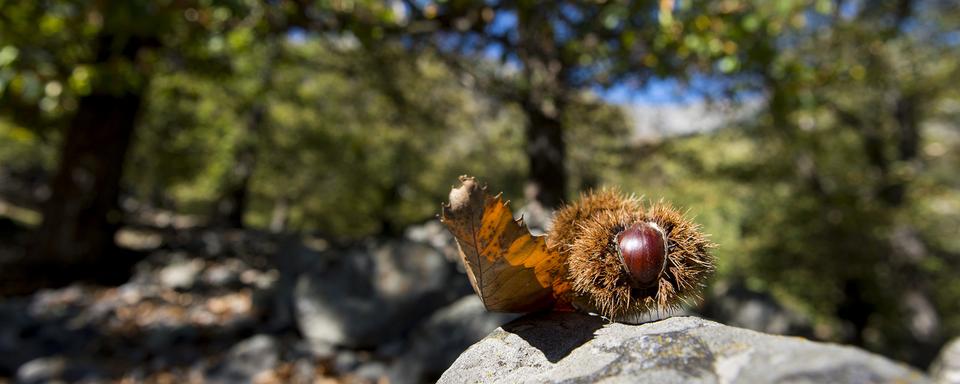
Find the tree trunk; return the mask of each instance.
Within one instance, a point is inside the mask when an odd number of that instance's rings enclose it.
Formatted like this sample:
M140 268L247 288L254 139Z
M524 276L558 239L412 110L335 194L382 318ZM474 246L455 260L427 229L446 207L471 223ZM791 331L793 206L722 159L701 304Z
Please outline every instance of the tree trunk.
M213 222L231 228L244 228L244 218L249 202L249 191L252 178L258 159L258 141L264 129L267 111L267 107L264 93L270 90L274 71L273 66L280 53L279 43L272 39L266 43L265 60L257 74L258 79L257 90L250 97L247 108L250 112L247 122L233 156L234 162L231 174L227 178L223 192L215 207Z
M231 228L244 228L243 218L248 206L250 183L257 163L257 152L255 136L259 133L264 120L265 108L262 102L253 105L246 129L245 134L235 152L233 168L224 193L217 205L217 215L221 224Z
M563 129L561 121L556 116L549 116L537 106L525 105L524 109L528 120L526 130L526 152L529 162L529 168L527 198L537 201L545 208L556 208L564 202L567 175L565 165L566 146L563 137Z
M518 32L519 40L518 55L523 64L526 85L522 95L521 105L527 118L526 135L526 152L529 162L528 184L526 194L527 199L532 203L538 203L541 208L549 209L558 207L563 203L565 196L567 176L565 165L566 149L563 137L563 125L561 119L565 93L571 88L564 81L567 67L561 59L550 18L555 9L529 4L518 9Z
M275 201L271 216L269 227L270 232L275 233L280 233L286 230L288 225L290 204L289 199L285 197L281 197Z
M42 208L43 222L38 230L26 264L30 270L53 279L86 278L85 273L91 272L99 276L127 275L129 263L117 262L113 257L116 253L114 236L122 218L118 204L124 159L130 144L145 88L146 77L132 85L123 86L128 80L108 71L104 71L102 81L96 84L92 93L80 98L78 109L68 124L57 170L51 182L51 195ZM134 61L139 50L144 44L144 40L133 38L123 40L119 50L115 50L118 40L110 36L100 36L96 63L106 63L119 55L124 60Z
M44 220L38 231L38 241L31 257L33 262L75 264L100 264L111 253L114 233L120 220L118 208L119 187L125 155L129 146L136 118L142 99L141 94L127 93L122 95L92 94L81 98L78 111L68 127L58 169L51 183L51 196L42 208Z
M943 344L943 334L941 316L935 304L935 293L937 288L932 285L922 266L923 262L931 257L931 253L918 230L908 222L893 226L888 240L894 264L906 283L902 288L900 297L902 309L907 322L910 335L911 352L909 362L920 366L928 364L933 360ZM897 161L903 164L910 164L917 161L921 139L920 124L922 113L923 99L917 94L902 94L897 98L893 113L896 130ZM891 174L878 193L881 199L891 209L902 209L907 204L908 180Z

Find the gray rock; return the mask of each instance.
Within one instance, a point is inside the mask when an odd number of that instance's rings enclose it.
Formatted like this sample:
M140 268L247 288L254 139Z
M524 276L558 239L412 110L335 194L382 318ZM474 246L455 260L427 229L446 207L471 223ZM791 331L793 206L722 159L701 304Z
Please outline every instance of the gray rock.
M322 271L328 260L322 251L326 249L326 244L315 244L319 241L297 235L287 234L282 236L277 253L272 260L277 272L276 278L269 287L258 290L255 295L256 307L263 309L267 319L266 329L276 331L296 327L296 312L294 302L294 289L299 275L306 271ZM325 345L323 349L331 349L330 345Z
M162 286L174 289L189 289L194 285L204 265L203 260L188 258L186 256L178 254L170 264L162 269L159 274L159 280Z
M718 282L711 291L709 297L699 312L703 316L731 326L739 327L766 333L796 335L808 337L813 337L813 332L810 321L801 314L790 310L782 305L770 294L749 289L741 282L730 283L726 282Z
M423 243L442 251L447 256L453 258L458 258L455 244L451 235L444 225L438 220L432 220L421 225L411 226L405 230L404 236L408 241Z
M387 376L387 368L384 363L376 361L371 361L359 366L353 371L350 374L367 382L382 382Z
M223 361L209 370L204 381L212 383L254 383L257 376L266 373L275 367L279 359L279 342L269 335L257 335L238 343L232 347Z
M625 382L690 383L759 383L782 382L798 383L843 382L929 382L923 374L906 366L852 347L812 342L801 338L775 336L728 326L694 317L676 317L640 325L609 324L597 317L571 313L550 313L528 316L503 326L464 352L440 378L439 383L503 382L570 383L593 382L616 383Z
M203 272L201 276L201 281L206 285L212 287L235 289L244 285L253 285L254 281L260 273L258 270L248 265L241 259L230 257L208 264Z
M524 223L532 234L537 235L545 234L550 228L553 217L553 210L544 207L530 196L527 196L529 203L519 209L516 215L518 218L522 218Z
M294 305L297 323L302 333L312 342L357 348L374 347L405 334L434 311L470 292L467 278L458 273L453 262L445 258L436 248L424 243L401 240L395 240L346 250L331 258L329 263L319 263L303 272L297 280L294 290Z
M63 357L57 356L34 359L22 365L17 371L17 381L21 383L41 383L50 382L61 378L68 367L66 361Z
M463 351L498 327L518 317L520 315L488 312L476 295L471 294L462 298L445 308L436 312L411 335L412 345L401 353L399 358L390 368L390 382L395 384L433 382L450 366Z
M332 366L336 372L349 372L357 369L365 362L357 352L348 349L339 351L332 359Z
M38 383L67 382L104 382L106 376L93 362L85 358L73 359L60 355L42 357L31 360L20 366L16 373L17 382L25 384Z
M42 346L32 342L26 331L34 324L34 320L27 314L27 300L22 298L13 298L0 302L0 375L15 373L21 365L43 354Z
M931 375L937 383L960 383L960 338L956 338L945 346L941 351L939 355L932 365L930 371Z

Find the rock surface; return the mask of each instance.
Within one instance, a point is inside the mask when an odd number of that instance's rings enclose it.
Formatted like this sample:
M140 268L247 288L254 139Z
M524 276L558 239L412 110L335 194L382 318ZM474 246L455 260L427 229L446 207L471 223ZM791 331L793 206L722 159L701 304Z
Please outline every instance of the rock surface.
M487 311L478 296L471 294L436 312L412 332L410 346L399 351L398 359L391 367L389 378L391 383L400 384L434 382L457 357L463 351L498 327L519 316L515 314L496 313Z
M210 383L228 383L255 382L258 376L264 376L274 368L279 359L278 343L272 336L260 334L240 342L231 348L223 362L211 369L204 381Z
M457 272L456 265L439 250L427 243L403 240L393 240L377 244L371 244L337 251L329 263L318 263L308 268L298 277L293 293L297 324L304 335L313 342L354 348L373 347L403 336L434 312L470 292L467 280Z
M906 366L852 347L811 342L801 338L775 336L728 326L694 317L677 317L635 326L606 322L600 318L572 313L551 313L524 317L499 328L463 353L441 377L439 383L503 382L572 383L602 382L607 383L634 382L681 383L762 383L775 382L806 383L929 382L928 377Z
M957 338L946 345L942 350L930 369L932 377L939 383L960 383L960 338Z

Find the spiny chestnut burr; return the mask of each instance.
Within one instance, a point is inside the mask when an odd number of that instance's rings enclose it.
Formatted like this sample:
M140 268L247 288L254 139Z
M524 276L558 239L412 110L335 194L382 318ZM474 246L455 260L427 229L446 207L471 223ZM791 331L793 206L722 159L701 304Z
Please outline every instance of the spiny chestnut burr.
M667 313L698 301L704 283L714 270L714 259L709 250L714 246L698 226L669 204L662 202L646 205L638 198L623 194L616 190L605 189L580 195L580 200L561 208L556 214L548 237L547 246L559 253L566 263L568 278L571 284L571 303L576 309L597 313L615 321L636 322L653 313Z
M666 265L667 241L662 230L655 223L641 222L632 225L620 232L615 239L619 258L627 273L631 287L639 289L648 288L655 286Z

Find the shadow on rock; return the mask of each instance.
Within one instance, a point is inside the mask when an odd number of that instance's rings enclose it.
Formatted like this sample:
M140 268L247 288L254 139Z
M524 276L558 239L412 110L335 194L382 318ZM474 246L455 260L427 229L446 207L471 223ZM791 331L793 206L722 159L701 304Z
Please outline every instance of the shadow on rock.
M593 339L595 331L603 327L605 321L601 317L575 313L566 313L552 312L527 316L507 324L502 327L504 331L515 334L523 339L533 347L542 352L551 363L555 363L564 358L572 351L587 342Z

